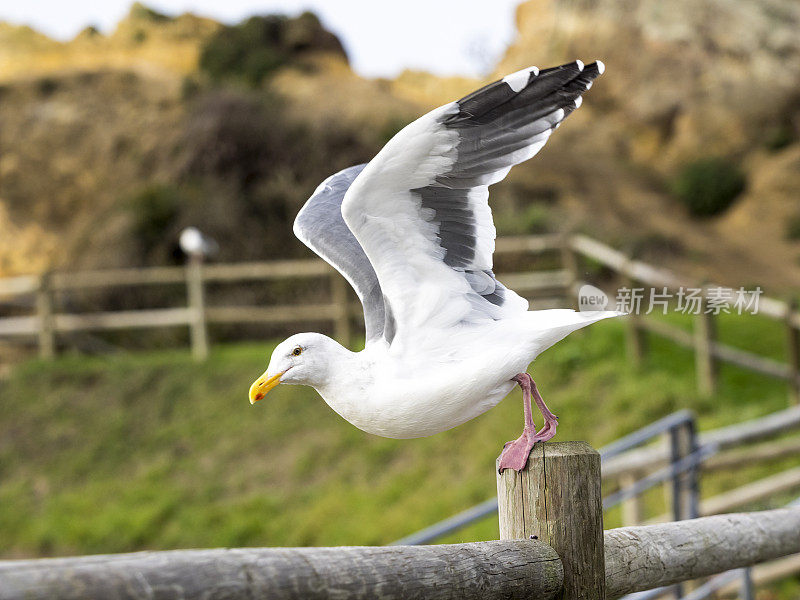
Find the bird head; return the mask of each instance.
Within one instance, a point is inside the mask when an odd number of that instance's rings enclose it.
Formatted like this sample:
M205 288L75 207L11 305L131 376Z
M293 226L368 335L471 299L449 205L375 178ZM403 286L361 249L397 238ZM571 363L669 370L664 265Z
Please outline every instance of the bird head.
M251 404L263 399L266 394L280 383L291 384L301 384L314 386L327 378L329 366L329 358L334 347L342 348L333 340L321 334L315 333L300 333L290 337L278 345L272 353L267 370L250 386L249 397Z

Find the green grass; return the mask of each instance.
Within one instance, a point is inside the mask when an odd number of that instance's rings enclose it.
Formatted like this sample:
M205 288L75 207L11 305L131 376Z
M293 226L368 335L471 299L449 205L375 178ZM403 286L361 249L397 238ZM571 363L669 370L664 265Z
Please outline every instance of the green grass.
M494 495L494 461L504 441L518 436L522 420L520 393L516 392L490 412L449 432L417 440L389 440L365 434L343 421L308 387L281 386L253 407L246 400L248 384L264 370L272 344L218 346L204 366L193 363L186 351L165 351L100 358L65 356L51 363L35 361L18 366L0 388L0 557L43 556L189 547L366 544L385 544ZM701 428L719 427L787 407L787 391L782 383L724 366L719 393L703 398L695 390L692 352L652 337L646 366L638 370L625 358L623 322L603 322L572 336L541 356L531 371L550 406L560 415L559 440L584 439L597 447L669 413L688 406L698 413ZM767 473L769 466L703 480L704 492L713 493ZM780 332L754 324L751 335L772 338L731 340L769 350L782 347ZM448 541L487 539L498 536L495 519L488 519L453 536ZM664 496L654 491L648 501L657 512ZM606 527L620 524L614 511L607 515Z

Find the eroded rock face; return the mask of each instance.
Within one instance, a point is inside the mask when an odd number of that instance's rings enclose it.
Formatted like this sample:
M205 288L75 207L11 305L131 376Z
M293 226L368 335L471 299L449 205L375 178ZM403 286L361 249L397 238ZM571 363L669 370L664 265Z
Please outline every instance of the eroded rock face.
M253 210L251 199L244 199L236 179L246 178L257 190L259 205L274 205L287 236L292 235L288 216L327 172L311 171L309 183L298 183L295 171L308 170L308 152L300 162L287 149L286 132L299 128L274 112L283 105L260 91L236 92L245 106L267 106L260 111L233 112L240 122L226 139L208 141L219 155L225 155L224 143L235 146L231 154L241 174L210 167L186 173L186 146L199 147L197 131L203 124L212 131L226 115L202 114L203 99L215 94L204 82L209 73L198 73L200 57L213 39L259 25L262 46L272 46L281 61L277 70L290 66L311 78L332 62L353 79L342 44L309 12L294 18L276 16L254 17L239 26L227 26L189 13L171 18L136 2L114 31L106 36L90 26L69 42L58 42L27 27L0 23L0 277L55 268L111 267L169 260L175 236L186 220L221 222L215 210L234 220L244 210ZM155 257L143 252L132 198L160 186L170 194L179 186L190 187L190 193L138 220L153 221L151 229L167 240ZM343 139L339 153L346 162L354 146L359 153L359 143ZM268 122L261 113L271 116L281 136L261 135ZM281 157L288 153L295 170L276 160L265 160L270 152ZM345 134L337 130L326 137L327 143L336 144ZM373 154L361 151L354 162L363 162ZM210 197L201 211L190 206ZM172 218L168 228L163 222L167 211ZM340 166L328 159L327 168ZM291 211L284 204L293 202Z
M800 100L800 4L791 0L751 0L735 2L724 0L677 0L666 4L657 0L604 0L569 2L554 0L532 0L519 6L517 17L519 35L496 70L497 75L531 64L550 65L580 57L586 60L602 58L609 72L595 93L592 106L604 109L604 116L626 121L629 139L622 141L632 159L649 161L657 157L659 168L667 169L698 152L723 154L737 151L763 133L765 125L778 122Z
M137 3L133 5L129 13L117 26L113 33L105 36L92 27L87 27L73 40L66 42L54 40L25 26L17 26L0 22L0 82L60 73L64 71L80 71L108 69L125 69L176 75L183 75L195 70L201 46L205 40L218 31L221 25L213 20L186 14L175 17L166 17Z
M88 28L70 43L55 42L28 29L0 24L0 276L43 269L115 266L164 262L168 248L148 255L125 204L145 187L189 188L168 228L148 217L163 240L173 240L183 225L205 225L222 240L245 221L251 224L252 247L231 247L227 260L271 257L262 240L265 223L290 235L290 221L306 194L332 171L368 160L394 132L421 113L476 89L481 81L407 72L393 81L364 79L351 70L336 40L318 36L318 22L298 19L282 38L303 57L303 68L282 68L269 79L269 89L280 97L285 115L260 120L258 111L235 110L239 121L252 114L255 126L227 122L224 110L204 112L203 89L186 96L184 75L196 72L200 44L220 32L222 25L188 15L169 19L138 4L108 37ZM665 4L657 0L530 0L518 8L519 35L493 74L499 77L528 65L550 66L576 59L603 59L608 70L587 95L586 100L535 159L513 170L508 180L492 189L492 205L501 234L581 227L619 247L639 248L641 258L686 273L732 285L757 281L774 291L795 286L800 242L785 235L787 221L800 219L795 183L800 175L800 4L793 0L678 0ZM715 155L728 157L747 173L748 187L726 214L707 220L692 219L668 192L670 180L684 161ZM201 161L199 170L187 168L186 151L217 135L213 126L224 125L255 165L249 174L239 169L248 163L234 153L234 170L216 169ZM257 133L275 121L303 125L302 134L270 137ZM785 138L779 150L767 148L774 131ZM253 132L259 143L250 150L241 132ZM275 165L273 146L286 161Z

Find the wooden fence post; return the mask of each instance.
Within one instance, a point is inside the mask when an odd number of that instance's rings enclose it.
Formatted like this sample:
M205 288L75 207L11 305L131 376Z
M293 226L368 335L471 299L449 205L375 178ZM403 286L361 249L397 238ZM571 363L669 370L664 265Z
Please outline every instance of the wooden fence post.
M500 539L539 539L552 547L561 559L564 571L564 588L560 599L565 600L601 600L605 598L605 572L601 488L600 455L585 442L536 443L524 471L505 470L497 476L500 531Z
M205 306L205 300L203 278L203 258L201 254L190 254L186 272L188 304L190 311L190 337L192 353L196 360L202 361L207 359L209 352Z
M798 304L796 299L792 299L787 304L787 310L785 319L787 331L787 357L789 369L789 391L791 404L800 404L800 329L795 324L794 319L797 312Z
M631 526L641 524L644 520L644 508L642 495L640 494L623 501L621 509L623 526ZM642 476L641 472L635 471L629 471L622 474L619 479L619 483L621 488L625 489L633 486Z
M331 273L331 286L332 302L335 307L336 313L334 320L334 336L344 347L349 347L351 339L350 314L347 284L343 277L337 272Z
M704 294L701 302L699 312L695 317L694 332L695 360L698 389L701 394L710 395L715 392L717 383L717 366L713 351L713 345L715 338L715 325L712 313L708 312L708 304Z
M51 275L48 271L40 275L38 288L36 294L36 308L39 321L38 340L40 358L50 359L54 357L56 352L56 344L54 327L53 306L53 293L51 285Z
M623 278L623 286L631 290L631 313L625 319L627 326L626 334L627 340L627 346L629 357L636 366L641 365L647 351L647 345L646 332L640 323L641 316L639 313L643 307L644 297L638 303L635 298L636 282L631 273L630 263L634 260L628 257L620 272Z
M562 267L567 273L567 282L565 287L566 299L577 311L580 307L579 300L577 296L580 280L578 257L571 244L571 237L569 233L564 233L559 240L562 265Z

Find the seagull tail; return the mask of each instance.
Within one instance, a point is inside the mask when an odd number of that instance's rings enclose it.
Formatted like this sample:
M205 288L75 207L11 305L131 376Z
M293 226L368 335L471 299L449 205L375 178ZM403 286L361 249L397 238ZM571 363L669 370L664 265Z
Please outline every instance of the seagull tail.
M561 340L571 333L575 331L598 321L628 314L620 311L577 311L569 309L552 309L548 310L529 311L526 315L528 325L531 329L531 337L537 355Z

